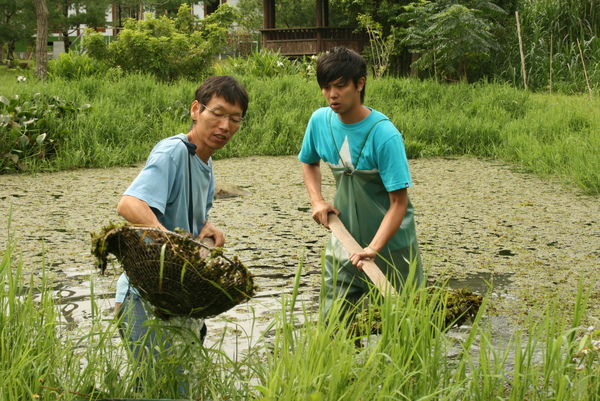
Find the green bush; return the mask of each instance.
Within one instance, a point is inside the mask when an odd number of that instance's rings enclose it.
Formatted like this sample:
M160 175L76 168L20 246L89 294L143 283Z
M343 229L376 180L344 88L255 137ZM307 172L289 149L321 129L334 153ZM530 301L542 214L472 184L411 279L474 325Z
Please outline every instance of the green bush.
M68 134L68 130L59 128L51 129L48 120L53 118L61 120L68 115L76 114L87 109L89 105L79 107L72 103L54 96L41 95L37 93L32 96L16 96L10 99L0 95L0 173L19 171L27 169L24 159L33 158L44 160L53 157L61 146L60 142Z
M250 76L262 78L289 76L314 76L316 67L316 57L305 57L301 59L293 60L278 53L263 49L248 56L240 57L231 57L227 59L226 63L216 67L217 74L238 75Z
M212 64L215 57L227 42L227 30L237 18L237 13L234 8L225 4L219 7L217 11L202 21L196 21L189 18L189 6L183 4L175 20L164 16L157 18L151 15L140 21L131 19L126 22L123 29L116 40L107 45L100 33L88 30L82 42L82 47L92 58L106 62L113 68L119 68L126 73L149 73L162 81L175 81L179 79L199 79L212 74Z
M108 69L108 65L104 62L97 59L94 59L85 54L81 55L72 52L70 53L62 53L58 59L54 59L49 62L48 69L48 76L52 78L59 77L67 79L79 79L84 77L99 76L105 75Z

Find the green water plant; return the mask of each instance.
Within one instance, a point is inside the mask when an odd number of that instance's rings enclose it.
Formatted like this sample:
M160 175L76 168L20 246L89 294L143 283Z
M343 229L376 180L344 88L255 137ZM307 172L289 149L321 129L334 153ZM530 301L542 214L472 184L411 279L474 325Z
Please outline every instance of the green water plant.
M397 298L386 298L377 309L368 309L361 312L367 328L377 321L379 325L378 335L360 334L347 330L350 321L340 304L334 304L328 321L317 318L318 314L299 300L297 289L299 281L297 274L294 294L283 299L281 311L275 322L274 335L265 364L250 364L259 383L256 387L262 400L298 399L317 400L385 400L389 399L482 400L498 399L513 400L540 400L559 399L596 400L599 388L596 371L599 367L598 329L581 327L590 291L582 286L578 289L576 306L568 320L554 313L550 304L545 315L532 314L525 325L498 333L493 315L486 310L493 300L487 296L470 325L448 331L443 316L436 312L436 306L445 302L447 291L443 286L436 288L406 289Z
M15 96L10 99L0 95L0 173L26 170L27 166L24 162L29 158L36 158L40 160L46 160L55 156L63 141L68 133L68 129L57 127L50 130L49 119L60 120L82 112L88 109L89 105L78 106L74 103L55 96L50 96L36 93L30 96Z
M93 279L90 283L89 312L84 320L75 325L61 312L70 300L60 298L60 284L56 282L45 264L34 270L25 267L19 259L14 236L10 235L8 243L0 261L0 392L0 400L70 400L118 398L181 399L182 395L177 383L188 381L186 399L251 399L253 392L246 370L247 358L256 351L250 351L249 356L234 359L222 350L223 337L210 347L200 347L199 333L183 325L178 326L157 320L151 330L169 330L174 347L167 348L157 343L157 350L150 358L130 363L127 357L129 350L118 338L119 319L113 317L97 303Z

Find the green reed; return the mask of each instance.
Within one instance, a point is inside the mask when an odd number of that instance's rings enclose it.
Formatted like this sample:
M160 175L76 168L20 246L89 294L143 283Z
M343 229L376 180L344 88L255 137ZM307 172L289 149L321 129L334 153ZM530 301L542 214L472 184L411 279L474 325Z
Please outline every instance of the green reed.
M580 326L590 292L581 288L577 294L577 306L570 319L565 320L553 313L551 304L545 317L529 319L526 325L515 329L511 338L503 341L492 326L492 318L486 310L487 303L492 300L486 299L475 320L462 337L456 337L446 334L443 323L434 307L441 299L445 287L423 289L407 288L398 297L385 299L380 307L381 334L357 336L348 330L348 322L339 305L335 303L327 324L318 318L318 314L298 302L297 293L299 280L297 275L294 294L282 300L282 309L275 321L275 337L270 344L266 363L257 361L250 365L258 379L259 400L305 399L310 400L385 400L389 399L410 400L488 400L493 399L516 400L537 400L562 399L595 400L598 395L598 348L590 338L598 338L598 330L591 334ZM363 326L370 327L375 322L370 308ZM289 312L294 309L302 311L294 316Z
M92 305L91 315L82 322L80 327L70 327L61 314L61 302L45 264L36 270L24 267L15 250L15 240L11 237L2 255L0 266L0 383L0 400L74 400L108 398L181 398L178 383L183 380L189 382L189 395L183 398L220 399L227 396L233 399L246 399L252 390L247 384L244 359L233 360L221 350L220 343L208 349L200 346L197 332L168 325L175 347L166 349L157 343L158 355L155 361L153 357L133 363L128 357L128 350L118 338L117 320L105 316L96 303L92 281L90 301ZM153 329L163 331L163 324L157 323Z

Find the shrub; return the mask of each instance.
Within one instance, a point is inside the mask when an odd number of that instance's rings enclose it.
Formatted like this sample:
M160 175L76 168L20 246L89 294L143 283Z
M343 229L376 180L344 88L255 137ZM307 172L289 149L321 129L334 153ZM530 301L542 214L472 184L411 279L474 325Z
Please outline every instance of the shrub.
M33 157L44 160L55 155L61 139L68 133L65 129L51 130L47 119L52 118L62 119L68 115L72 115L87 109L89 105L78 107L74 104L53 96L44 96L39 94L21 97L17 96L10 99L0 95L0 174L8 172L21 171L26 169L25 159Z
M248 56L228 58L225 64L217 67L217 73L234 75L251 76L261 78L292 76L298 75L307 77L315 74L316 66L316 57L304 57L303 59L291 60L277 52L263 49Z
M203 21L190 20L188 13L182 11L189 10L189 6L183 4L176 19L171 19L165 16L158 18L148 14L145 20L129 20L125 23L124 28L116 40L107 45L99 32L88 31L82 43L82 47L93 59L106 61L112 67L118 67L127 73L150 73L162 81L175 81L179 79L197 79L212 74L212 62L227 42L227 29L237 19L238 15L234 8L225 4Z
M51 60L48 67L48 76L52 78L57 77L68 79L79 79L84 77L101 76L107 72L108 66L105 62L92 58L86 54L80 55L72 52L70 53L62 53L58 59Z

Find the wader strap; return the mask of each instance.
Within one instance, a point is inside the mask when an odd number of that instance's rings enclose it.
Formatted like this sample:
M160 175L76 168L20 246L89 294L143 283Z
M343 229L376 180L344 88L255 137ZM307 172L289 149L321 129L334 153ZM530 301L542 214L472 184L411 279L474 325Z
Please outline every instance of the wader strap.
M192 177L191 168L192 158L194 154L195 156L196 145L193 144L179 137L176 139L180 139L186 147L188 151L189 155L188 162L188 171L189 181L188 179L189 187L189 196L188 215L189 229L191 234L193 235L193 205L192 182Z
M330 113L329 124L330 128L330 132L332 136L332 139L340 160L348 173L345 175L351 175L352 172L349 169L345 164L342 157L341 158L340 149L336 142L332 127L332 118L333 112L331 109ZM389 121L389 118L384 118L377 121L372 125L367 134L360 148L359 153L356 160L356 163L353 163L355 169L357 169L360 158L365 145L372 131L376 125L383 121ZM352 157L351 153L349 157Z

